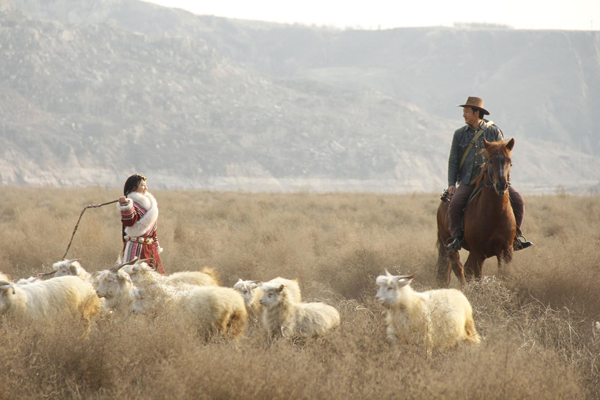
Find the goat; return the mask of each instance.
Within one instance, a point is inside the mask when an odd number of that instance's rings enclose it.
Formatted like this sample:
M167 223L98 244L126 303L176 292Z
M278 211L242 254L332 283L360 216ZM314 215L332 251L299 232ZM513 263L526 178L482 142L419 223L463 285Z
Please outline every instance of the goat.
M451 347L462 341L476 343L480 342L480 337L476 330L472 315L472 308L468 300L463 293L455 289L443 289L431 290L421 293L414 291L410 285L416 274L393 276L386 269L386 274L376 278L376 284L380 287L375 297L387 310L386 322L388 339L394 344L399 341L415 344L421 342L425 344L427 355L430 356L433 348L441 350Z
M270 281L262 284L260 288L264 291L259 303L266 307L262 319L263 327L267 334L268 343L278 337L288 338L298 334L304 336L318 336L340 324L340 317L338 312L334 307L321 303L300 303L293 300L285 284Z
M8 315L18 318L23 318L38 322L51 322L60 317L78 315L85 321L88 331L91 319L99 312L99 300L91 284L76 277L67 276L45 281L39 280L31 283L17 284L6 281L0 281L0 314Z
M252 280L245 280L239 279L237 283L234 285L234 289L238 291L243 297L249 314L254 317L260 315L264 308L260 303L260 299L263 295L263 291L261 288L261 282L257 282ZM301 303L301 292L297 280L291 280L279 277L278 277L271 280L270 282L278 283L285 285L285 290L287 290L291 299L297 303Z

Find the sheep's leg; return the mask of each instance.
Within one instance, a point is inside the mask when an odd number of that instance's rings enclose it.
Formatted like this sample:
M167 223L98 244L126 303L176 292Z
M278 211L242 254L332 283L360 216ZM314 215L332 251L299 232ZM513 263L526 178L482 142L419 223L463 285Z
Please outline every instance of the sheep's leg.
M466 319L465 328L466 336L465 341L466 341L474 343L478 343L482 340L477 332L474 321L472 317L470 317Z
M227 333L228 329L228 325L231 318L231 314L228 312L224 312L219 318L215 324L215 327L217 331L223 335Z
M245 316L243 312L239 311L235 311L237 312L232 313L229 320L228 325L229 333L235 338L239 337L243 332L246 327L247 323L247 316Z

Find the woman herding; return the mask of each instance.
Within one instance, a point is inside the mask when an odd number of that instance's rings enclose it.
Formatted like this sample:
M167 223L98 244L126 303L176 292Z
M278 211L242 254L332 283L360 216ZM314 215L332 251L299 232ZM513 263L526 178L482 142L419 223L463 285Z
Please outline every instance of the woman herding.
M159 245L157 237L157 221L159 212L157 203L155 199L147 190L146 178L138 174L134 174L127 179L124 186L124 195L119 198L119 207L123 226L122 233L124 245L123 248L123 262L128 262L137 257L141 259L152 259L148 263L153 269L162 274L166 274L160 259L159 254L162 250Z

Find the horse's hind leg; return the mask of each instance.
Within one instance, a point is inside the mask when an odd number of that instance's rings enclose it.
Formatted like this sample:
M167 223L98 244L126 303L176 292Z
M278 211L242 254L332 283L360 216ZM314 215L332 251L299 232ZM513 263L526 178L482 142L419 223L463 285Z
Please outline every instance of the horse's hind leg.
M451 267L460 283L462 287L466 282L464 271L464 267L460 261L460 256L458 251L450 251L448 255L450 262Z
M444 288L448 287L450 282L451 276L451 269L450 265L449 252L439 238L438 239L437 245L438 251L438 258L436 267L437 269L437 280L438 286Z
M451 278L451 271L453 271L461 284L462 285L466 283L463 267L460 261L460 256L458 252L447 249L443 242L438 238L437 246L438 250L437 273L437 282L439 287L443 287L445 288L449 286Z

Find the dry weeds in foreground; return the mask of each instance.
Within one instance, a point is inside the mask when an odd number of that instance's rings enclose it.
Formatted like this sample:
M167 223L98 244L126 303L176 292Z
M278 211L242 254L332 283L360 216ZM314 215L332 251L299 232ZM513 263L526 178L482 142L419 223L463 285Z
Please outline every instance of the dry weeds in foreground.
M529 398L558 399L600 397L600 332L593 332L592 322L600 319L600 197L527 196L526 234L537 246L515 255L508 282L501 282L492 278L464 290L474 307L476 325L485 342L478 347L463 346L427 360L421 349L405 346L391 348L385 340L382 310L374 301L374 278L386 268L394 272L419 272L415 288L424 289L435 286L435 211L439 201L436 195L315 194L259 194L196 192L154 192L160 206L159 233L165 265L169 272L211 266L218 271L224 284L231 287L238 278L269 279L276 276L299 277L305 301L318 300L334 305L341 313L343 325L322 338L296 342L281 342L268 349L258 326L252 324L238 343L216 338L206 343L183 327L185 323L174 316L159 318L148 315L117 324L99 320L88 339L80 339L78 330L66 323L44 330L3 321L0 327L0 399L9 398L352 398L478 398L501 399ZM62 256L83 205L118 198L118 190L2 188L0 195L0 270L17 278L32 275ZM101 270L113 263L120 246L120 227L116 208L112 206L86 211L68 257L79 257L87 271ZM495 260L486 261L484 275L496 274Z

